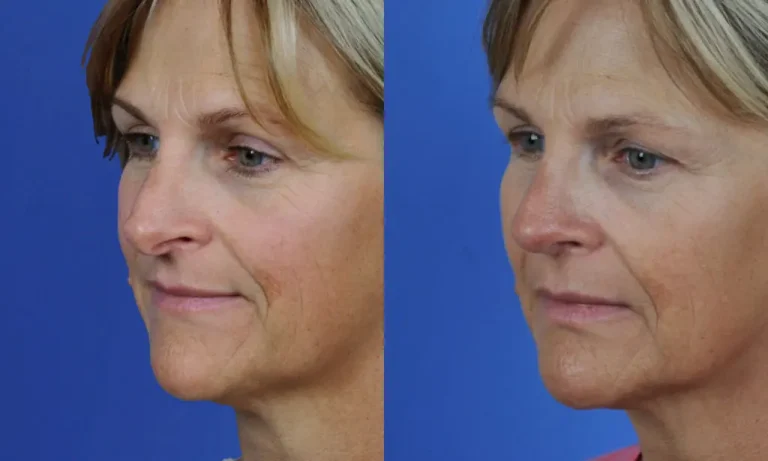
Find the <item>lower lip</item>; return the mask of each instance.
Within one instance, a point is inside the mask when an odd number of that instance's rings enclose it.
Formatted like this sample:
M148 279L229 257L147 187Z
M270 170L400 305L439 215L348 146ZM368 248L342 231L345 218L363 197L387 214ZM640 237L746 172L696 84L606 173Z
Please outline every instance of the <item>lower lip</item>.
M570 325L579 325L617 320L628 315L632 312L627 306L619 305L568 303L554 300L550 298L539 298L538 309L549 320L556 323Z
M241 297L236 295L226 296L197 297L191 296L180 296L154 289L151 296L152 305L163 311L182 312L208 312L222 309L233 306Z

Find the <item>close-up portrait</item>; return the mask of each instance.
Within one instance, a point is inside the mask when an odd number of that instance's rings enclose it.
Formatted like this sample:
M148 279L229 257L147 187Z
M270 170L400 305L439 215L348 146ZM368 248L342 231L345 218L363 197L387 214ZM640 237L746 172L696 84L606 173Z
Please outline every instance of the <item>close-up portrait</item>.
M235 408L243 460L364 460L382 458L383 378L383 5L381 1L337 2L210 0L201 2L112 0L106 6L93 29L88 43L87 74L96 135L106 137L106 156L115 156L123 166L118 191L118 233L131 287L149 336L151 364L160 386L180 399L212 401Z
M11 152L29 152L42 137L54 142L63 154L33 176L29 154L11 173L13 194L23 200L12 220L20 225L12 258L23 262L10 290L16 315L7 329L21 332L5 340L20 345L18 388L7 395L23 395L6 416L19 421L19 447L9 459L55 459L299 461L383 461L383 393L384 5L382 0L341 1L281 0L100 0L68 10L53 3L39 6L47 19L37 18L34 9L19 4L18 19L37 35L10 24L23 40L14 43L47 50L33 59L14 54L9 36L10 75L24 89L10 105L22 107L14 136L27 141L11 145ZM26 437L36 432L39 444Z
M768 458L766 423L768 368L763 358L768 351L768 241L765 230L768 225L768 60L768 3L762 0L544 1L493 0L485 19L482 39L492 80L491 106L496 123L509 143L509 161L499 189L504 243L515 277L515 289L537 348L539 370L545 386L556 400L574 409L614 409L626 411L640 444L599 459L618 461L669 461L762 460Z

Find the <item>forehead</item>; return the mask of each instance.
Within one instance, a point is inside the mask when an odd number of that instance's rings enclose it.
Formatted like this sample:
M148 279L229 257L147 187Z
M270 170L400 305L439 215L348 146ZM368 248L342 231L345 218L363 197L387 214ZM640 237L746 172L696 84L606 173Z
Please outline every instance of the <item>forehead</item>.
M499 88L499 94L521 102L538 105L545 104L553 111L567 101L573 111L588 110L618 112L622 105L632 104L624 110L661 111L692 111L696 108L671 78L660 61L646 27L640 6L633 0L578 0L572 1L554 0L546 9L536 26L522 71L517 80L512 71L507 73ZM598 116L603 114L583 114L587 116Z
M619 70L634 70L639 65L655 64L654 54L643 19L642 11L636 1L628 0L593 0L559 1L555 0L550 3L543 13L532 38L527 67L534 72L544 67L572 67L577 64L594 72L609 73Z
M262 30L264 18L258 18L257 3L252 0L231 0L231 11L221 11L222 0L164 0L157 3L157 7L148 19L142 34L138 49L116 93L120 99L129 100L142 107L165 105L164 110L171 106L184 106L183 111L205 110L209 106L243 106L242 94L247 95L248 102L266 118L276 120L285 118L271 90L269 70L273 65ZM297 19L295 24L282 24L287 30L296 31L295 42L284 36L286 43L295 43L295 54L289 50L281 54L282 64L295 61L297 68L282 75L281 83L292 87L291 91L304 93L302 99L309 101L332 99L348 103L349 96L345 82L321 41ZM222 15L231 14L231 31L226 30ZM235 68L230 54L229 33L236 61ZM236 76L240 79L245 93L239 92Z
M197 0L193 2L176 0L159 1L146 23L136 55L132 58L128 72L122 82L119 93L139 87L142 92L148 88L169 90L173 86L198 84L208 81L225 87L234 86L234 81L227 83L234 75L218 0ZM237 37L236 44L252 43L248 50L238 49L238 59L243 61L243 66L253 70L248 77L259 80L260 63L265 59L264 51L259 42L258 23L251 19L254 12L246 10L244 1L233 1L233 33L241 36L247 33L247 37Z

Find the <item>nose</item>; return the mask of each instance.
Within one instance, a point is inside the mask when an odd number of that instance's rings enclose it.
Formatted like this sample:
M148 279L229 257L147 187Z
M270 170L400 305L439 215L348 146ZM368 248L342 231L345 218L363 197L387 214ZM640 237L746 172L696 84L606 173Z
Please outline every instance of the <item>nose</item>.
M210 223L201 209L201 202L195 193L195 186L187 173L177 165L165 164L159 161L150 168L140 185L127 217L122 224L122 231L127 241L143 254L158 256L203 246L211 240Z
M589 192L575 184L573 179L568 177L570 169L564 168L557 172L542 164L526 191L513 214L508 229L510 236L523 251L556 257L568 252L590 252L599 247L604 241L602 229L589 213Z

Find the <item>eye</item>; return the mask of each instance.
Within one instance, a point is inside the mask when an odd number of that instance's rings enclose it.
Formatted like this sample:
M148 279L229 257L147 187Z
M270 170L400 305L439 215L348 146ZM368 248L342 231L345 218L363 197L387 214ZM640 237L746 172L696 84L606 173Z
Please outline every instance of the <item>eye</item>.
M265 172L274 166L280 160L275 156L247 146L232 146L228 148L230 154L229 159L233 164L230 168L236 173L248 177L257 175Z
M137 158L138 159L147 159L152 157L158 152L160 141L158 137L145 133L140 133L135 133L124 134L123 138L125 150L124 154L126 155L127 159Z
M540 156L544 151L544 136L532 131L521 130L519 131L511 131L508 135L508 140L512 148L512 154L521 157L534 158Z
M245 147L235 147L231 148L236 156L237 162L242 166L249 168L257 167L272 158L267 154L251 148Z
M659 155L654 154L638 148L626 148L621 151L620 156L621 162L625 164L636 174L649 174L659 167L666 160Z

